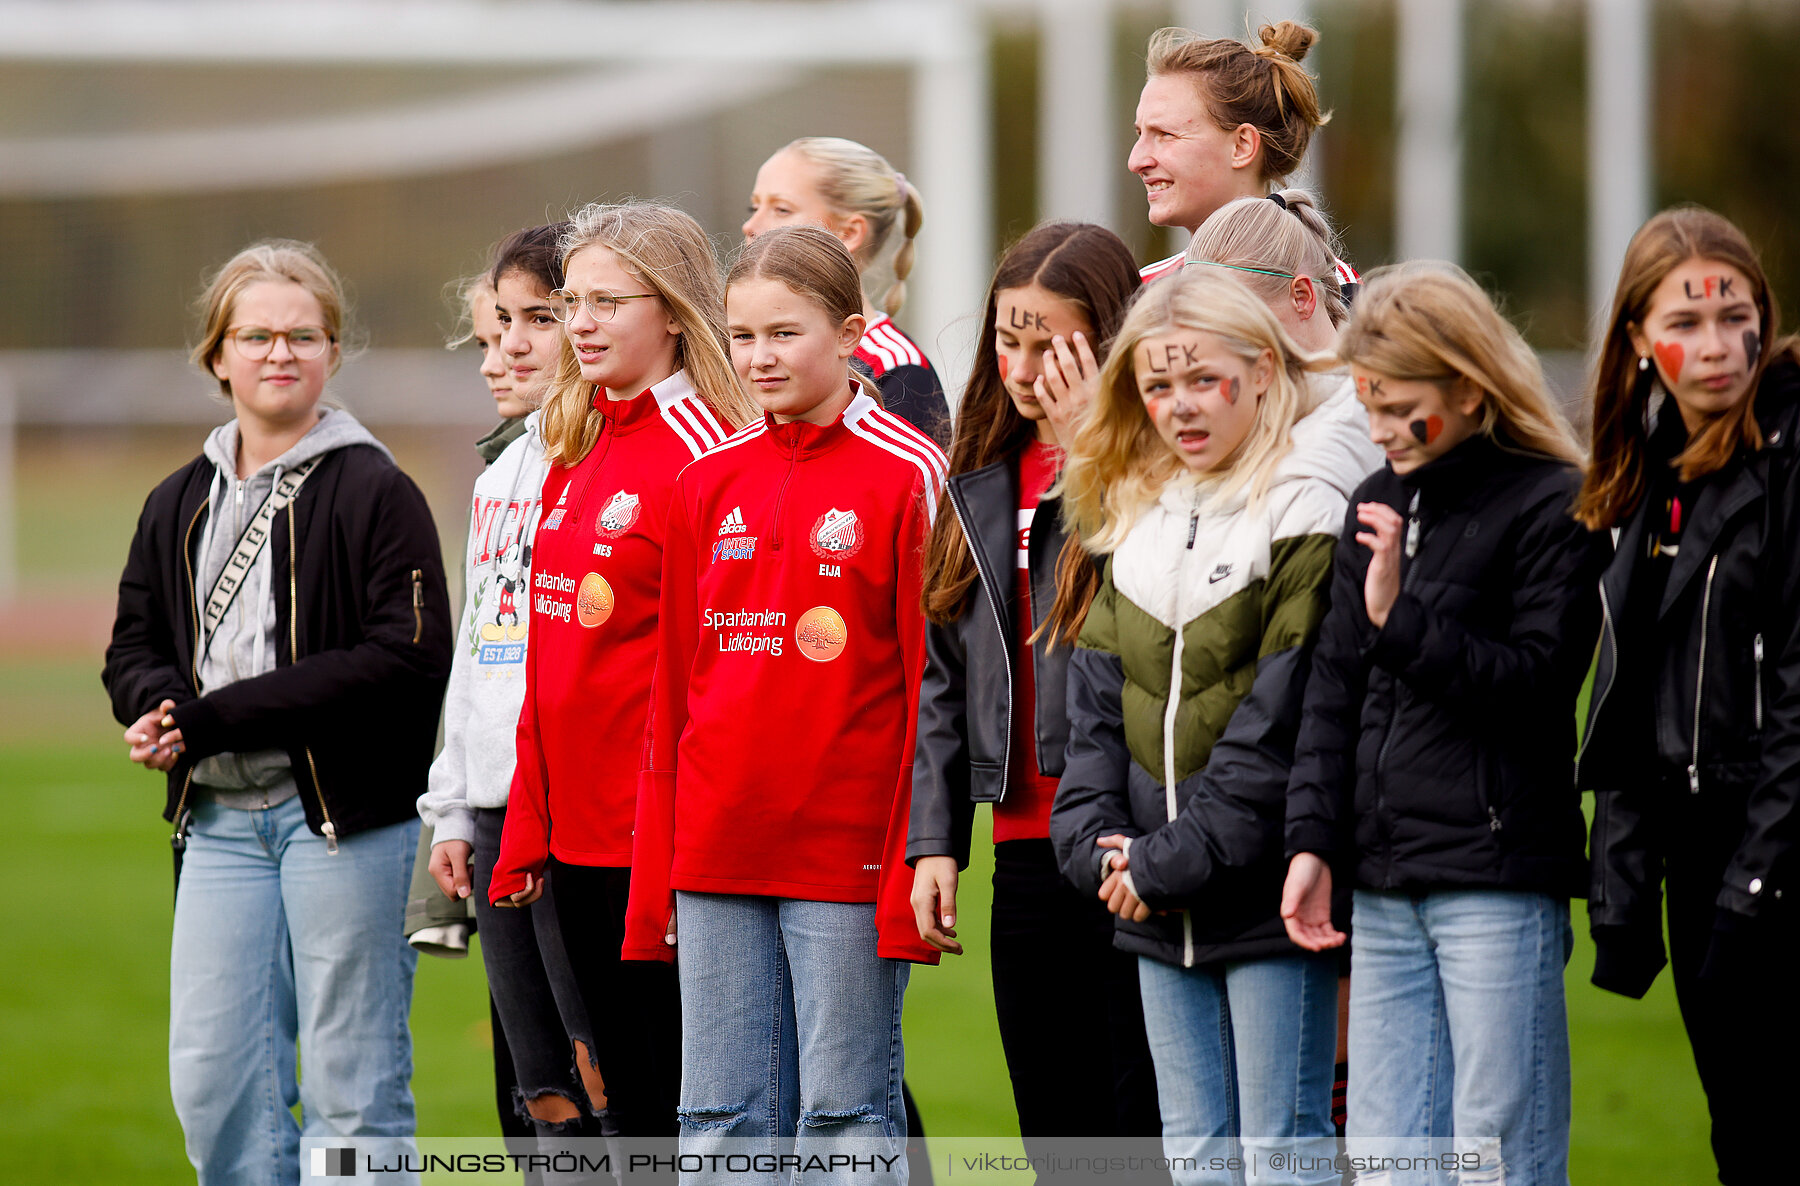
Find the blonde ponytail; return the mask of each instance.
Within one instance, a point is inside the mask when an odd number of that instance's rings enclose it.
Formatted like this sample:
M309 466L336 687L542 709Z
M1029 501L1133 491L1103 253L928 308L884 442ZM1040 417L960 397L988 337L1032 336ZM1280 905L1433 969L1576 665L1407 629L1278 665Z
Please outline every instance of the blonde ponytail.
M853 258L865 279L865 294L869 272L893 277L878 302L871 302L890 315L898 314L906 295L906 282L915 261L914 241L923 223L923 202L918 190L880 154L856 141L833 137L804 137L791 142L781 151L793 151L815 168L817 191L838 216L861 215L868 223L869 233Z

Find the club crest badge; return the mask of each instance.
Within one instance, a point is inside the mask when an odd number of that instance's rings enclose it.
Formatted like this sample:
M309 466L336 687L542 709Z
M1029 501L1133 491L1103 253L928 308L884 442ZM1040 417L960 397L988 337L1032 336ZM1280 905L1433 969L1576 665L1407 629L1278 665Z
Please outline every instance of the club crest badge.
M847 560L858 554L866 539L866 532L854 510L842 510L831 508L815 522L810 537L811 547L820 558L831 560Z
M595 526L596 534L614 539L629 530L637 521L641 513L641 501L639 496L620 490L610 498L598 515Z

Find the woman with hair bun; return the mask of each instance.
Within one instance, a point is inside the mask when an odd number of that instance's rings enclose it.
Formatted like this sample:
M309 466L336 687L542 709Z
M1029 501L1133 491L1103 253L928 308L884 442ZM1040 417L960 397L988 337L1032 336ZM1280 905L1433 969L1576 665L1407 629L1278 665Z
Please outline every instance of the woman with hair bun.
M170 971L170 1089L201 1184L299 1180L301 1138L328 1138L379 1159L411 1153L415 1126L408 1020L416 959L401 926L419 826L412 803L425 788L451 654L450 614L435 525L424 497L383 446L345 410L322 403L343 351L345 305L338 278L311 245L274 239L245 248L215 273L202 299L203 334L190 356L232 406L234 418L208 435L202 455L159 484L146 501L127 558L103 677L133 761L164 774L178 872Z
M892 321L904 302L915 251L914 242L923 222L922 200L917 189L881 155L855 141L832 137L805 137L789 143L769 158L757 172L749 215L742 228L747 241L774 227L807 224L822 226L846 244L862 275L865 330L854 357L855 365L874 381L882 404L942 444L948 442L948 412L942 385L924 351ZM870 300L870 284L886 281L878 300Z
M1329 122L1330 114L1321 110L1313 78L1300 64L1319 36L1310 26L1287 20L1259 27L1257 48L1231 38L1210 39L1181 28L1163 28L1151 36L1147 52L1147 78L1135 115L1136 138L1127 165L1144 182L1150 222L1193 232L1218 208L1239 197L1264 197L1300 168L1313 131ZM1179 253L1141 269L1146 284L1181 268L1184 256ZM1356 271L1334 256L1333 264L1343 285L1355 285Z
M1800 524L1800 357L1794 338L1780 336L1779 309L1756 251L1738 227L1712 211L1686 206L1659 213L1639 230L1626 252L1596 373L1591 460L1578 511L1589 527L1618 531L1617 553L1602 582L1603 638L1579 765L1579 786L1595 791L1589 921L1597 951L1592 981L1610 991L1641 998L1667 960L1712 1120L1712 1144L1722 1183L1766 1182L1771 1176L1758 1145L1790 1123L1800 1101L1791 1070L1800 1058L1800 1016L1793 1004L1794 953L1800 946L1795 835L1800 815L1800 566L1794 547ZM1669 950L1662 944L1665 896Z

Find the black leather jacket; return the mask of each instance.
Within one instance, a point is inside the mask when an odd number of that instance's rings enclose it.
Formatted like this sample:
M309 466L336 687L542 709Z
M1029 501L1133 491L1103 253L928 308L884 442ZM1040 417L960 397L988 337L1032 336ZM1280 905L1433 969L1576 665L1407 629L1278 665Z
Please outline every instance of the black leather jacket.
M1007 793L1012 741L1013 686L1019 632L1016 617L1018 461L1013 458L949 478L946 492L973 554L979 578L961 615L948 625L927 622L925 667L921 691L906 860L910 864L923 856L954 855L960 867L967 867L975 804L1001 802ZM1042 638L1033 645L1032 664L1035 692L1035 739L1038 767L1046 777L1061 776L1069 727L1065 698L1066 670L1073 647L1066 643L1047 649ZM1039 502L1029 539L1032 623L1039 626L1055 600L1055 567L1064 543L1060 500L1046 497Z
M1621 616L1645 538L1648 499L1622 527L1614 561L1602 578L1603 632L1578 771L1579 786L1595 791L1590 918L1606 964L1609 944L1640 951L1633 974L1606 984L1638 996L1661 963L1661 894L1665 866L1701 847L1718 848L1710 867L1719 910L1748 923L1794 887L1795 830L1800 822L1800 569L1800 474L1794 434L1800 430L1800 368L1785 358L1768 368L1756 398L1764 448L1744 451L1700 484L1659 604L1652 637L1635 637Z

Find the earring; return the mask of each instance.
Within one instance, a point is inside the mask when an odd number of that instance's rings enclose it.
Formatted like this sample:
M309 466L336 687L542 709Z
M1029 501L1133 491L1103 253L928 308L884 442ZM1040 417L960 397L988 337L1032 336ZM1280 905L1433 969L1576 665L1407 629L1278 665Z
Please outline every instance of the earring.
M1648 355L1640 355L1637 366L1637 369L1641 372L1648 370L1650 364Z

